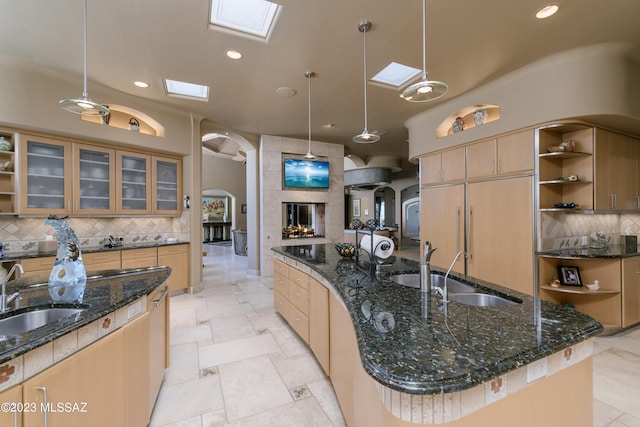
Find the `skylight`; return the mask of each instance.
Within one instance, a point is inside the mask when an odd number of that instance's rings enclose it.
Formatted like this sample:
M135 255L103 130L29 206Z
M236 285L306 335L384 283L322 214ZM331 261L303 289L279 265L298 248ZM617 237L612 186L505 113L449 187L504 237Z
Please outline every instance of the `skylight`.
M421 70L393 62L371 78L372 81L399 88L406 84L421 73Z
M206 101L208 100L209 92L209 87L201 85L185 82L178 81L176 80L164 79L164 82L167 95L177 97Z
M252 35L267 39L273 28L277 14L280 8L280 5L264 0L211 0L211 11L210 22L214 28L219 27Z

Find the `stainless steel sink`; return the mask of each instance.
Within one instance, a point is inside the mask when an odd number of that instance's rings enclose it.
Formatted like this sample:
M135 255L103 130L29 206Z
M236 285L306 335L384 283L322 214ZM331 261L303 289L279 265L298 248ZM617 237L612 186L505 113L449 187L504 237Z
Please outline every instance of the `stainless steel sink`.
M452 301L467 305L483 307L490 307L512 305L519 304L520 302L505 298L497 295L481 293L450 293L448 296L450 301Z
M27 311L12 315L6 318L0 319L0 336L13 336L22 334L62 319L74 316L85 310L81 308L53 308L49 307L31 311Z
M417 288L420 288L420 274L416 273L410 273L406 274L399 274L390 276L391 280L396 283L405 286ZM472 293L477 291L477 289L471 285L466 284L450 277L447 279L448 289L449 293ZM444 276L442 275L431 273L431 282L433 287L438 287L442 288L444 283Z

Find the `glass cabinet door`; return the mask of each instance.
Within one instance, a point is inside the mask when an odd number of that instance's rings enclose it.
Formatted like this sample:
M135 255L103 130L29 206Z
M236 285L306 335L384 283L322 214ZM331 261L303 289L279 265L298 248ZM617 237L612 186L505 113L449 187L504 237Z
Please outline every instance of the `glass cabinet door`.
M41 214L67 214L71 212L70 199L71 190L70 155L71 144L67 142L33 137L25 135L24 144L21 148L20 161L21 193L20 202L20 213Z
M150 166L150 156L137 153L132 153L117 151L117 157L118 161L117 168L118 183L117 184L117 198L118 204L117 213L150 213L150 183L151 179Z
M177 160L157 157L153 157L154 171L154 213L171 214L178 214L181 210L181 163Z
M74 171L79 175L74 181L74 212L79 213L106 214L115 213L115 187L114 183L115 167L115 150L101 148L97 147L74 144Z

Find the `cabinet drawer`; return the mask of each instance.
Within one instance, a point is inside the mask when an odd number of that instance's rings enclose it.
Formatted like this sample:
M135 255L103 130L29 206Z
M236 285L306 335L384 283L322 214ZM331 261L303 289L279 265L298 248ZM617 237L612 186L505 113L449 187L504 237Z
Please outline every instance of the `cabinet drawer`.
M293 305L298 309L305 315L308 316L309 312L309 293L305 286L304 288L295 284L289 280L289 287L288 298Z
M274 260L274 273L279 274L280 274L284 277L287 278L288 274L288 268L286 264L278 260Z
M125 250L121 251L122 256L122 260L140 259L142 258L157 257L157 252L158 254L157 248L144 248Z
M280 292L276 291L274 291L274 305L277 312L281 314L285 319L285 320L289 321L289 313L287 307L288 301Z
M308 278L307 274L300 271L294 268L290 267L288 269L288 276L289 280L306 289L307 287L308 282Z
M182 245L168 246L157 247L157 252L158 256L171 255L184 254L188 253L188 245L186 244L180 244Z
M274 273L274 290L279 292L283 295L288 295L288 290L289 286L288 281L286 277L276 273L275 275Z
M289 306L290 312L290 317L289 322L291 326L296 332L304 341L305 343L309 344L309 318L302 312L292 305Z
M109 252L85 253L82 254L83 261L85 265L97 264L116 263L120 264L120 251L111 251Z
M22 265L24 270L24 274L22 274L22 277L26 277L45 272L51 271L55 262L55 257L42 257L38 258L33 258L20 260L21 265Z

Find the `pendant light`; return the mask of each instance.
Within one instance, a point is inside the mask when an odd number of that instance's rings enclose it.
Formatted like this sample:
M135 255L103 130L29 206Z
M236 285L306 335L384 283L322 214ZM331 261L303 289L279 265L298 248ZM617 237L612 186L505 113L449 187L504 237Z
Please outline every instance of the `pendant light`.
M436 100L446 94L448 87L445 83L438 81L431 81L427 80L426 65L426 0L423 0L422 4L423 8L423 68L421 81L410 86L405 89L400 96L404 99L411 102L424 102Z
M82 96L76 99L63 99L58 102L65 110L78 114L84 114L94 116L105 116L110 113L109 109L105 106L94 102L89 98L87 88L87 0L84 0L84 87Z
M306 159L314 159L317 157L311 151L311 80L316 74L312 71L306 71L305 76L308 80L308 150L304 157Z
M353 137L353 141L357 143L373 143L378 142L380 138L377 134L369 133L367 123L367 70L366 63L367 65L366 56L366 33L370 30L372 26L371 22L367 21L361 21L358 26L358 30L363 33L364 45L364 74L363 72L364 80L364 129L362 133Z

